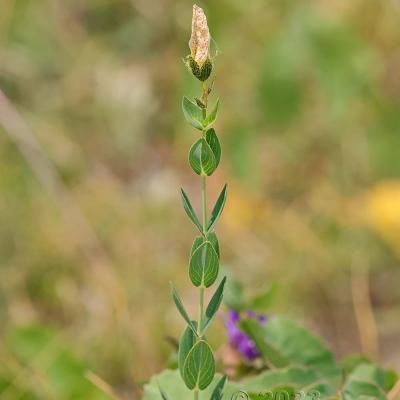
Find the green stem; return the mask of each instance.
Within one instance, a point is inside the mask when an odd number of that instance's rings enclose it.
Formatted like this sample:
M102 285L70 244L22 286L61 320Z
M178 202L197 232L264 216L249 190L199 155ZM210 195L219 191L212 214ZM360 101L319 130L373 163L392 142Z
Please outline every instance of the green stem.
M207 211L206 188L206 176L202 176L202 213L203 235L207 240ZM200 339L200 336L202 328L202 323L204 315L204 296L205 288L201 285L199 289L199 305L198 328L198 333ZM202 99L205 103L207 107L207 96L206 87L203 82L202 88L203 92ZM194 400L199 400L199 389L196 388L194 391ZM207 109L205 108L202 110L203 114L203 118L205 119L207 115ZM203 137L205 136L205 132L203 132Z
M207 239L207 211L206 206L207 208L206 191L206 176L202 176L202 216L203 230L203 234Z

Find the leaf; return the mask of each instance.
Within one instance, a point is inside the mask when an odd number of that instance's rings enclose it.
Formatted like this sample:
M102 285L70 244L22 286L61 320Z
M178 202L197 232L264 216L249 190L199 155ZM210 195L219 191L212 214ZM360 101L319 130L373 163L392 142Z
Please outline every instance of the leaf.
M203 113L201 108L184 96L182 102L182 107L183 113L187 122L195 128L201 130L203 130Z
M203 122L203 129L206 129L210 127L215 121L217 117L219 109L219 99L218 99L214 108L211 113L207 116Z
M207 342L203 340L199 340L191 349L186 358L183 369L183 379L187 387L192 390L196 388L203 390L212 382L215 374L215 363L213 354Z
M227 186L226 183L218 198L212 211L207 227L207 232L210 232L213 228L218 220L223 210L226 201L227 191Z
M223 391L225 384L227 380L227 376L225 374L219 381L216 386L211 396L210 400L220 400L222 399Z
M144 400L163 400L159 392L158 386L160 385L165 393L169 398L170 400L193 399L193 392L188 389L184 383L180 375L180 372L176 370L164 370L163 372L151 378L149 382L144 387ZM216 374L212 382L201 394L201 399L210 399L212 395L215 390L215 386L221 381L222 377L220 374ZM240 388L238 384L232 382L226 381L224 389L224 394L223 399L230 400L232 395L240 390Z
M257 348L260 352L264 360L268 366L280 368L285 367L289 365L289 360L276 348L266 338L265 331L264 327L260 325L257 321L251 320L245 320L240 323L240 327L255 343Z
M160 386L159 387L159 391L163 400L169 400L167 396Z
M269 319L264 326L259 325L256 321L248 320L242 322L241 327L255 342L257 347L262 354L263 358L267 364L277 367L281 367L293 363L300 366L311 368L317 372L319 376L339 385L341 377L340 371L335 362L331 353L326 346L321 343L321 341L306 330L288 319L283 317L275 317Z
M275 317L268 320L264 328L266 342L271 344L287 359L291 362L314 369L321 377L330 378L340 381L341 377L340 371L335 362L332 354L326 346L322 343L320 339L315 336L302 327L290 320L284 317Z
M297 388L301 388L312 384L318 382L318 376L315 371L310 369L292 366L287 368L281 369L268 370L254 377L248 379L242 382L242 388L249 392L264 391L280 387L289 386Z
M221 156L221 147L217 136L214 129L212 128L208 129L205 135L205 138L213 153L215 158L216 164L215 168L217 168L220 162Z
M211 243L212 242L206 241L200 242L199 238L196 238L192 247L192 252L189 265L189 276L194 286L198 287L203 285L207 288L213 284L217 278L219 267L219 257Z
M181 315L187 323L192 330L195 335L197 335L196 327L193 323L191 319L189 317L177 292L175 288L171 285L171 290L173 299L178 310Z
M213 246L218 256L219 257L220 257L220 253L219 244L217 236L214 232L210 232L212 233L208 233L207 238Z
M179 343L178 356L178 361L179 369L182 377L183 379L183 371L184 363L186 359L188 354L194 345L196 341L196 337L193 332L191 328L188 326L183 333ZM196 330L197 329L197 325L195 321L192 321L193 325L196 326Z
M344 386L342 398L344 400L362 399L365 400L386 400L386 396L382 390L374 384L367 382L351 380Z
M202 329L200 336L203 336L207 330L212 320L216 314L219 308L222 301L225 282L226 282L226 277L224 277L216 290L209 303L206 309L206 310L203 321L202 320L201 331Z
M185 190L181 189L181 197L183 205L183 207L187 215L190 219L195 225L201 233L203 233L203 229L202 225L198 219L196 214L195 213L188 197L184 191Z
M216 167L216 162L214 154L212 150L204 138L201 138L191 146L189 153L189 163L192 169L196 174L209 176L215 171Z

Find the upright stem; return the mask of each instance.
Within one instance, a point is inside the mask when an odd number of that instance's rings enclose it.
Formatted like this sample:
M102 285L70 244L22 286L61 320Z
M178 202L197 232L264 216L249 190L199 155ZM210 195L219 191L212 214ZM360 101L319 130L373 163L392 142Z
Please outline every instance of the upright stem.
M203 235L207 240L207 210L206 187L206 176L202 176L202 215ZM205 288L201 285L199 288L199 307L198 326L198 330L199 338L201 333L202 327L202 322L204 314L204 296ZM207 88L203 82L202 89L203 93L202 96L202 100L207 108ZM194 391L194 400L199 400L199 390L196 388ZM205 120L207 113L207 109L203 108L203 117ZM205 132L203 132L203 137L205 137Z
M206 176L202 176L202 216L203 230L203 234L207 239L207 211L206 206L207 208L206 191Z

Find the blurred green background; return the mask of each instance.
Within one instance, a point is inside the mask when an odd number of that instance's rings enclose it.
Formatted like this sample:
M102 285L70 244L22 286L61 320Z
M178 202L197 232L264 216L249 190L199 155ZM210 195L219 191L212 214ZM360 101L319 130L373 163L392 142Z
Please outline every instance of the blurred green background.
M180 59L188 53L192 2L177 0L2 0L0 7L0 268L0 399L112 399L109 385L125 399L139 399L141 383L165 366L173 349L165 336L177 337L183 326L169 296L169 280L174 282L191 311L196 308L197 294L187 280L187 257L195 232L181 209L178 188L182 185L199 207L200 181L187 166L187 153L196 136L184 121L179 104L183 94L196 95L200 84L188 73ZM221 0L198 3L206 10L212 35L218 44L215 91L223 102L216 127L223 149L222 166L209 181L209 202L213 202L226 180L229 184L228 203L219 227L223 264L233 280L241 281L248 296L273 288L274 295L264 312L290 314L324 337L337 356L361 351L391 367L400 368L400 266L400 3L396 1L352 0L309 1L301 0ZM211 340L217 348L225 343L222 323L216 323Z

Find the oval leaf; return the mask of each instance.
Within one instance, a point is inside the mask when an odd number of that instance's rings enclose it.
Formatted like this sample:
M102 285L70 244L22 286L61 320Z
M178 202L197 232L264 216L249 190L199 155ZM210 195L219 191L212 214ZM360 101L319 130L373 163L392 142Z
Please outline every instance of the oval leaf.
M181 197L184 209L186 213L190 219L195 225L201 233L203 233L203 229L202 225L198 219L196 214L195 213L188 197L184 191L185 190L181 189Z
M193 144L189 152L189 163L192 169L196 174L201 175L205 175L209 176L215 171L216 167L216 162L214 154L212 150L204 138L200 138L197 142Z
M200 340L192 347L185 360L183 371L183 378L187 387L192 390L196 388L203 390L210 384L214 377L215 373L215 363L213 354L207 342Z
M189 267L189 276L194 286L198 287L203 285L207 288L213 284L217 278L219 267L219 257L210 241L205 241L201 244L198 237L193 244Z
M221 147L217 136L214 129L212 128L206 131L205 138L212 151L214 155L216 164L216 169L218 166L220 161L221 155Z
M201 130L203 130L203 113L201 108L191 101L186 97L183 97L182 104L182 108L185 118L189 124L193 126L195 128Z
M212 232L207 235L207 237L208 241L212 244L218 256L219 258L220 256L220 252L218 239L216 234L214 233L216 232Z
M196 337L193 332L191 328L188 326L183 333L179 343L178 357L178 361L179 369L182 377L182 379L184 374L183 372L184 368L184 364L187 356L194 345L196 341ZM194 320L192 322L196 327L197 329L197 324Z
M227 186L226 183L219 197L218 198L216 203L212 211L208 224L207 228L207 232L210 232L213 228L218 220L223 210L226 201L227 191Z
M203 124L203 129L206 129L210 127L215 121L217 117L219 109L219 99L218 99L214 108L210 114L204 119Z

